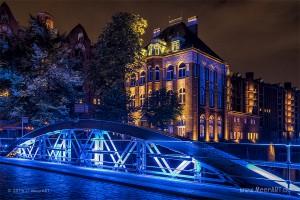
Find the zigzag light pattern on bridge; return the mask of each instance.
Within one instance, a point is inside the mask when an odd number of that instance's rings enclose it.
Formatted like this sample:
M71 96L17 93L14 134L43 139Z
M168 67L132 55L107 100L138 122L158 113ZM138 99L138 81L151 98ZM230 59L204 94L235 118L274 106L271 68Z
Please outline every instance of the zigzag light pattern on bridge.
M90 167L143 174L148 174L186 180L222 183L227 181L216 169L201 163L190 156L184 155L148 141L121 134L95 129L65 129L44 134L28 140L20 145L10 154L15 157L61 163L65 163Z

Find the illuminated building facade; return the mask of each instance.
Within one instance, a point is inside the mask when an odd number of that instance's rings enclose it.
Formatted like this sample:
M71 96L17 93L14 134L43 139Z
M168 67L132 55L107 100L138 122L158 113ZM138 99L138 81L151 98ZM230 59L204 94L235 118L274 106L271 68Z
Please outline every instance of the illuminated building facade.
M181 17L170 21L168 27L162 31L155 29L153 33L153 37L151 41L146 47L147 58L145 66L141 69L139 73L131 76L127 84L130 91L132 104L138 107L142 105L145 99L153 92L165 87L167 91L178 93L179 102L183 105L183 113L178 119L170 124L169 129L169 133L179 136L189 138L194 140L217 141L224 139L225 121L225 88L227 67L223 60L198 38L197 33L198 22L196 17L190 17L186 23L182 22ZM136 125L149 126L147 122L143 120L142 116L138 116L141 117L136 121Z
M183 106L183 114L175 121L171 122L167 131L172 135L203 141L214 141L231 140L237 142L248 141L252 142L263 141L286 141L292 139L298 139L300 134L300 91L294 88L288 82L283 86L276 84L269 84L260 79L254 79L254 73L248 73L244 76L238 73L231 73L229 65L206 45L198 36L198 24L197 17L190 17L185 24L180 17L170 21L168 26L162 31L159 27L153 31L153 37L145 49L146 63L139 72L131 76L126 84L131 96L131 105L139 107L144 103L146 98L155 91L163 88L177 93L180 102ZM81 25L77 25L69 33L64 44L68 50L69 56L79 60L81 71L84 73L92 53L92 45L85 30ZM0 5L0 38L18 34L21 29L6 3ZM81 113L80 117L89 117L91 105L97 105L101 103L99 98L95 98L89 91L91 86L84 85L86 95L75 106L75 112ZM46 12L39 12L36 17L50 29L55 31L53 16ZM135 115L137 118L136 125L151 127L138 111ZM0 90L0 97L9 97L9 92Z
M230 88L231 111L228 112L228 116L230 139L236 140L237 139L247 139L253 142L259 141L270 142L270 141L277 142L286 142L299 139L299 127L300 123L299 118L300 114L299 105L299 90L295 88L288 82L283 85L266 83L261 79L254 79L254 74L250 72L243 77L240 73L231 74L230 78L231 90ZM251 123L246 126L242 124L247 122ZM247 120L243 120L243 118L247 118ZM242 129L245 130L240 133Z
M229 139L237 142L241 141L248 141L255 142L260 139L259 131L260 117L258 116L259 104L259 100L258 96L259 92L259 80L254 80L254 74L249 72L243 77L240 73L236 73L230 74L228 78L230 87L229 88L230 92L229 92L228 96L230 107L228 110L228 123Z

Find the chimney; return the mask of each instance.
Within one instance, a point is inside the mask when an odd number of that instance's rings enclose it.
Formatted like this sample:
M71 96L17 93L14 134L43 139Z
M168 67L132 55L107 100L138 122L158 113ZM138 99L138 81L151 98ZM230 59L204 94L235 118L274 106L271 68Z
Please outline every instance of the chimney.
M160 33L160 28L155 28L153 31L153 38L157 37Z
M182 22L182 17L180 17L170 20L169 21L169 25L172 25Z
M191 16L193 17L189 17L187 23L187 25L190 31L191 31L195 34L198 35L198 17L196 16Z

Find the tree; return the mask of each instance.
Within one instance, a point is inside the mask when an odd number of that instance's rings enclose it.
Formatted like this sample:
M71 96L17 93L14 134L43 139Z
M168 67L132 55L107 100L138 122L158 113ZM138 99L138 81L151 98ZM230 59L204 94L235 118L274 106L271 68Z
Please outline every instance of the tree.
M144 104L142 107L142 116L147 119L148 122L156 127L161 128L159 129L165 130L172 120L176 120L178 116L182 115L182 107L180 103L179 105L179 101L176 93L171 92L167 92L166 89L161 89L157 91L156 91L150 96L146 99Z
M127 105L128 99L128 95L126 94L125 85L126 76L140 68L143 64L142 45L142 36L144 33L148 23L138 15L127 13L118 13L112 17L112 21L108 23L103 32L99 37L95 46L94 59L92 60L88 75L89 73L88 80L93 87L93 93L101 99L101 105L98 106L96 110L96 117L102 119L108 119L116 121L128 121L128 115L129 111Z
M6 102L2 107L2 111L6 113L8 118L12 119L19 120L21 116L28 116L31 120L32 124L38 127L51 123L71 118L70 113L70 109L76 101L76 94L75 89L80 83L78 75L72 68L72 59L69 58L63 45L64 38L53 29L49 29L41 22L37 18L31 17L29 26L22 37L21 49L23 50L17 66L10 64L8 66L10 72L12 70L10 79L10 90L14 89L9 98L10 103ZM20 77L20 81L14 83L12 75ZM7 58L5 62L9 64L11 60ZM17 49L12 53L17 54Z

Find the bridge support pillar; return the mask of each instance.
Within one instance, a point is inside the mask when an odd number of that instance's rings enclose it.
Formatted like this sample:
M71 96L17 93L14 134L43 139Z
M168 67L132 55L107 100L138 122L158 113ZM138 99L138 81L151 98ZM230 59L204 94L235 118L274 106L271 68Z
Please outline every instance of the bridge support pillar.
M95 130L93 131L95 131L94 136L94 151L96 151L96 153L94 153L94 162L97 166L98 165L102 166L104 164L103 161L103 155L102 151L104 150L104 142L103 131ZM100 154L99 152L100 150Z
M62 147L63 149L63 153L62 160L65 161L71 162L72 161L71 157L72 159L71 151L72 151L71 147L72 149L72 134L73 134L71 130L63 130L63 132L61 133L63 137Z
M146 169L146 156L147 156L146 152L146 148L145 141L143 140L139 140L137 141L136 150L137 154L136 155L136 167L137 173L142 174L143 174Z
M39 158L40 160L44 160L48 159L46 157L47 153L47 149L45 148L47 148L46 144L47 136L45 135L41 136L39 138L39 153L40 151L39 156Z

